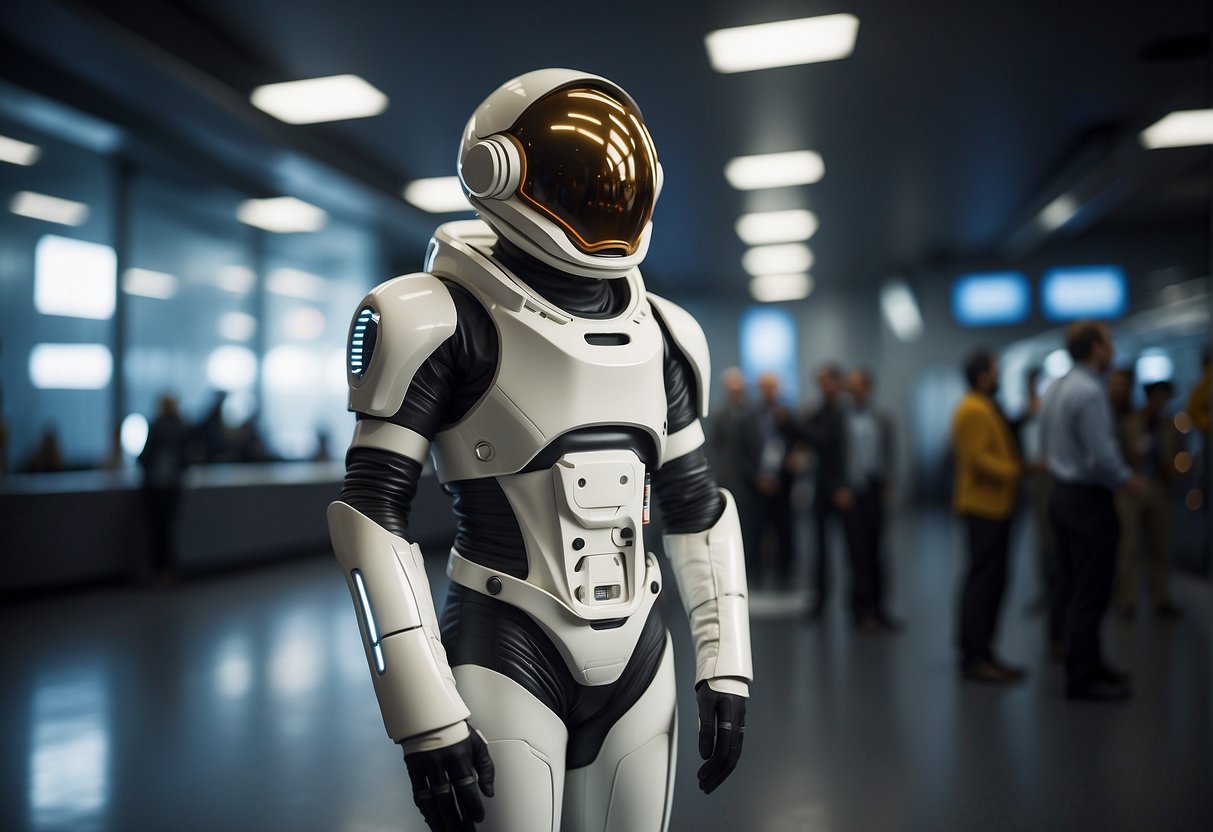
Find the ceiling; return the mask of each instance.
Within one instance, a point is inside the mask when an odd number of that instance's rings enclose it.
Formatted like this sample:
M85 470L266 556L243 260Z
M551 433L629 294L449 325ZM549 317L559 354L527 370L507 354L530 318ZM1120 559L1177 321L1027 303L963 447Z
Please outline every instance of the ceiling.
M1063 235L1177 224L1208 234L1210 196L1209 148L1144 151L1135 144L1138 131L1172 110L1210 107L1210 6L1203 0L1144 3L1104 0L997 3L878 0L670 4L648 2L406 3L389 0L164 0L156 4L15 1L0 33L21 58L0 59L0 73L132 126L150 145L185 147L263 190L290 190L337 211L374 219L390 232L398 268L415 268L435 219L400 201L400 189L409 179L453 174L458 135L471 110L502 81L532 68L567 65L606 76L628 89L644 111L667 176L645 271L651 285L678 294L706 288L726 296L744 294L746 282L733 222L744 210L807 207L818 213L821 227L812 241L817 285L874 284L891 273L962 259L1013 260ZM846 60L731 75L716 74L708 64L702 37L714 28L847 11L861 20L856 49ZM388 111L373 118L309 126L281 125L248 105L247 94L257 84L341 73L358 73L390 96ZM826 177L811 186L742 194L726 184L722 168L732 156L807 148L824 157ZM1052 235L1022 233L1043 205L1082 182L1095 183L1074 222Z

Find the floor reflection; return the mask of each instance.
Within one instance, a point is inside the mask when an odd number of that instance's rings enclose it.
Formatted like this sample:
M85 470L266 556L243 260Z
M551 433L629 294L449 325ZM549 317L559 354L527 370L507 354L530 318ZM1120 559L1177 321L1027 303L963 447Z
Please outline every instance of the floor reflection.
M31 827L38 830L89 830L103 828L110 789L111 732L110 727L110 693L103 668L93 666L40 677L35 681L30 718L31 734L29 768L29 806Z
M1140 830L1211 828L1209 584L1178 578L1175 591L1188 616L1180 623L1110 620L1105 632L1111 655L1136 673L1137 698L1118 708L1082 707L1062 699L1060 672L1043 651L1043 620L1024 611L1037 590L1029 540L1021 540L1000 643L1005 656L1032 669L1027 683L1005 691L959 683L952 643L954 590L961 560L958 535L946 514L903 516L889 534L894 608L910 625L897 637L861 637L851 630L841 609L846 573L839 561L831 615L813 627L800 622L795 601L773 597L757 605L753 625L756 674L742 762L734 777L709 798L696 790L695 709L689 634L675 597L664 601L675 642L682 726L671 832L735 829L757 832L893 832L919 830L967 832L979 828ZM0 831L173 832L340 830L344 832L422 832L399 751L385 738L349 593L332 558L322 557L188 582L168 590L96 589L0 609L0 737L0 809ZM442 557L429 564L433 581L441 581Z

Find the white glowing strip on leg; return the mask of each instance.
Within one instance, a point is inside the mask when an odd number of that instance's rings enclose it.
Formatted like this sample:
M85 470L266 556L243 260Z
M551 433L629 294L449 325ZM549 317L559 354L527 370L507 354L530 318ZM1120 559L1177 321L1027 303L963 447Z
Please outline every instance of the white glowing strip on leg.
M363 619L367 632L368 643L374 655L377 672L382 674L385 670L385 661L382 649L380 644L374 617L369 598L360 570L353 570L352 575L358 592L363 614Z

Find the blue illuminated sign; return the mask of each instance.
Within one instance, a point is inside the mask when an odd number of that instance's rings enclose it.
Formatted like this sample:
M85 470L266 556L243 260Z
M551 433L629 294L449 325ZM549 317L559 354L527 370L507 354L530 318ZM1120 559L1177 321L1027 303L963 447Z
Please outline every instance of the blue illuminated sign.
M765 306L749 308L742 316L740 323L741 369L751 385L759 375L770 371L779 377L781 393L785 402L796 402L799 398L799 381L796 321L787 310Z
M1108 319L1122 317L1127 311L1127 280L1122 268L1112 265L1060 267L1049 270L1044 276L1041 285L1042 308L1045 316L1054 321L1065 321L1085 318Z
M1024 273L1016 271L971 274L960 277L954 282L952 295L953 315L960 325L973 327L1014 324L1026 321L1030 315L1031 295L1030 285Z

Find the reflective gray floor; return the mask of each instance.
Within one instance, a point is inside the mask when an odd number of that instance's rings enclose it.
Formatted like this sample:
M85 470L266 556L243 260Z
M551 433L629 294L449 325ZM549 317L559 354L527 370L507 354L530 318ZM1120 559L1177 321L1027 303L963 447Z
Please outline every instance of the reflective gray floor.
M1106 625L1112 656L1136 673L1138 697L1128 705L1075 704L1061 699L1059 671L1044 657L1040 621L1024 611L1036 588L1031 560L1020 556L1004 622L1003 653L1033 670L1029 682L1011 690L979 688L957 682L949 646L959 537L945 514L927 513L903 517L890 537L897 611L911 626L896 638L853 635L837 608L832 619L811 628L778 615L779 600L757 598L754 637L757 674L742 766L711 798L696 792L693 694L684 686L674 830L866 830L1206 830L1211 824L1209 588L1193 580L1177 580L1176 597L1189 615L1176 625L1143 618ZM410 800L399 752L384 738L348 596L333 561L319 558L193 581L168 590L98 589L8 607L0 615L0 737L0 830L339 830L345 832L423 829ZM691 672L685 623L670 610L682 680Z

